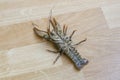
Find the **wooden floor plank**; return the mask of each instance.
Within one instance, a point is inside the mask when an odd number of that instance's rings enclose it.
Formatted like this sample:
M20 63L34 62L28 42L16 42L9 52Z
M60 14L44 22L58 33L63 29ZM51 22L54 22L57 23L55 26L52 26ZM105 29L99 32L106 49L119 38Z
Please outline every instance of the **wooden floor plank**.
M0 27L0 37L3 37L0 40L0 46L1 50L11 49L12 48L28 45L37 43L45 41L35 35L33 31L33 26L31 25L32 23L33 22L39 25L40 25L40 29L46 30L48 25L48 21L45 19L41 19L43 20L39 20L27 22L13 25L5 26ZM77 32L78 32L77 34L80 36L79 34L84 34L85 38L86 37L88 36L85 36L86 32L94 30L94 28L99 26L105 28L108 26L106 25L104 17L100 8L93 8L95 9L90 9L82 12L67 14L59 15L61 16L56 16L56 17L58 21L61 25L66 24L67 24L69 28L70 27L68 31L69 32L68 34L72 32L72 30L79 28ZM94 32L90 32L90 33L87 34L90 34L91 33L93 36ZM79 37L78 41L79 40L84 38L80 37ZM75 33L75 36L74 37L78 36ZM77 40L76 38L75 40ZM87 28L84 28L85 27Z
M120 12L119 8L120 0L64 0L27 0L0 0L0 80L119 80L120 68L120 61L119 56L120 48L119 50L120 44L120 30L119 26ZM39 29L46 30L48 25L48 19L49 13L52 8L53 10L53 15L62 26L64 24L68 25L68 35L70 35L73 30L77 30L73 37L73 42L76 43L86 38L87 38L87 41L76 47L81 56L89 60L89 63L80 71L76 70L73 64L66 56L62 56L54 66L52 64L57 55L46 51L46 49L55 50L55 45L51 44L45 40L35 35L32 29L33 29L32 22L39 25Z
M115 28L120 27L120 23L119 25L120 21L119 23L120 19L120 4L118 4L114 5L106 6L102 7L102 8L104 15L110 28Z

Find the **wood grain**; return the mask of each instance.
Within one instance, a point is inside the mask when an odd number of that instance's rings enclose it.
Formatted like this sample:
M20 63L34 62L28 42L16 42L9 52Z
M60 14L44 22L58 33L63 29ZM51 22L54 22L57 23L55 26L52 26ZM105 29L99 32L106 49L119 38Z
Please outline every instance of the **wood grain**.
M120 44L120 37L119 18L120 14L119 13L119 8L120 0L84 0L73 0L75 1L69 0L33 0L1 0L0 3L0 80L119 80L120 68L120 61L119 56L120 48L119 50ZM59 59L55 65L52 64L54 60L58 54L54 54L46 51L45 49L56 50L54 45L39 37L34 34L33 30L32 22L39 25L39 29L46 30L48 25L48 18L50 9L53 9L53 15L61 25L65 24L68 25L68 36L73 30L77 30L73 37L74 44L86 38L87 38L87 41L76 47L81 56L86 58L89 60L89 64L84 67L81 71L76 70L72 62L64 55Z
M110 28L113 28L120 27L120 23L119 25L120 21L120 14L119 16L120 12L120 4L116 4L118 5L115 5L103 7L102 8L104 14L108 24Z

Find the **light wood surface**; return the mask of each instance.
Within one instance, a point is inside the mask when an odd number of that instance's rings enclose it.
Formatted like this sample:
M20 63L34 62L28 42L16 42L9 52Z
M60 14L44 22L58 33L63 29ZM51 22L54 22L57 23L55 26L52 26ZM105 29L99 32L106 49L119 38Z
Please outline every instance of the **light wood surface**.
M0 80L120 80L120 48L119 50L120 44L120 13L120 0L64 0L27 0L0 0ZM87 41L76 47L76 48L81 55L89 60L89 64L87 65L79 71L75 68L72 62L64 55L58 60L56 64L52 64L54 60L58 54L50 53L45 49L55 50L54 45L43 39L35 35L33 31L33 26L30 24L33 22L39 25L39 29L46 30L48 25L48 19L49 13L52 8L53 10L53 15L61 25L65 24L68 25L68 36L74 30L78 30L73 37L74 44L86 38L87 38Z

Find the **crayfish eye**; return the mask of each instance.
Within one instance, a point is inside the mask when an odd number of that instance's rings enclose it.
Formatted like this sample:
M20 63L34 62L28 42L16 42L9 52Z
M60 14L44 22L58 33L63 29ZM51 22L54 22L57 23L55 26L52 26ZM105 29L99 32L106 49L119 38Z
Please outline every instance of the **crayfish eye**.
M68 38L67 36L65 39L66 42L69 42L70 40L69 36Z
M66 37L65 40L68 41L68 37Z
M52 34L50 35L55 36L55 33L53 32L50 33Z

